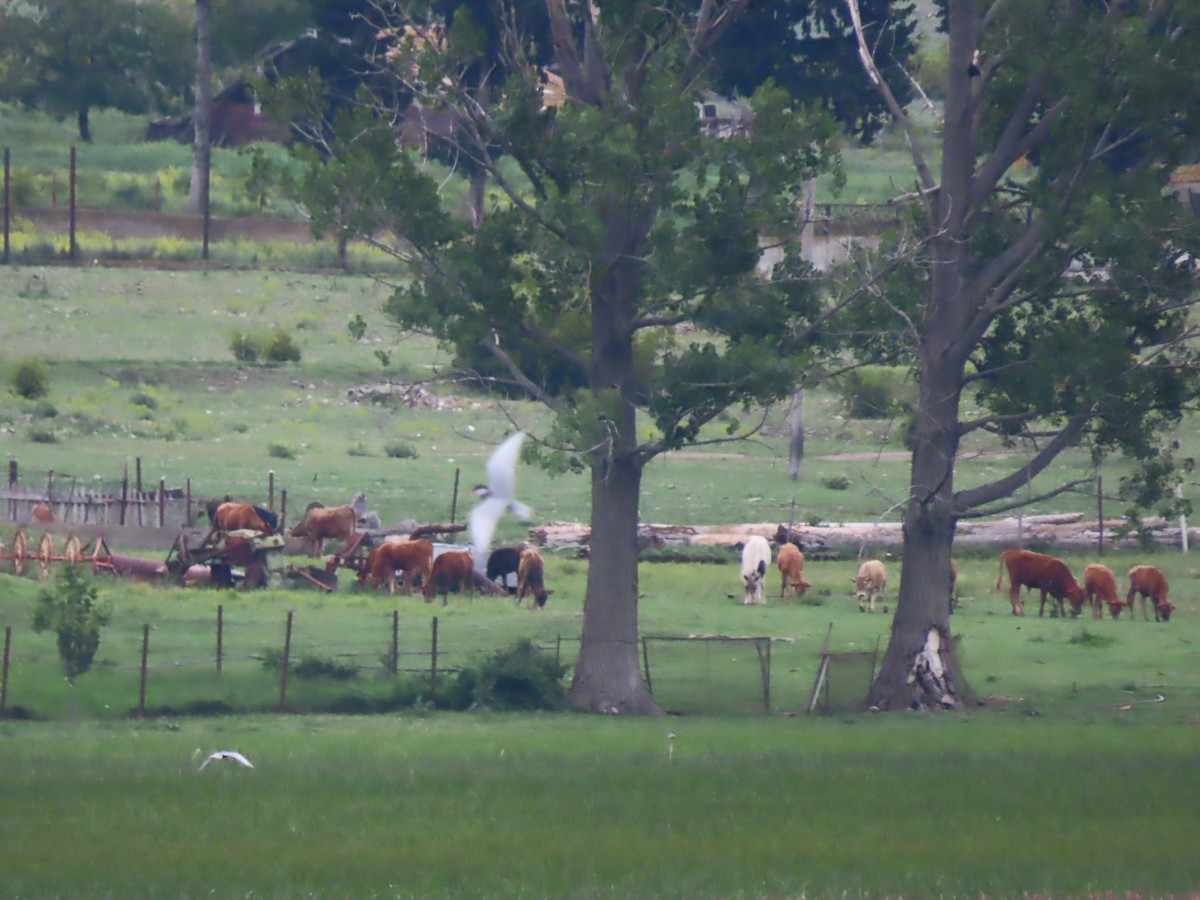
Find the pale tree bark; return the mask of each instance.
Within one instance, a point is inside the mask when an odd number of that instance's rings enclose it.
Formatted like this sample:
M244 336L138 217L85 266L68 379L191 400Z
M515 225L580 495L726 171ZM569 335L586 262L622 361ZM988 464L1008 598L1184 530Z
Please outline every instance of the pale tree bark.
M792 407L788 417L788 423L790 435L789 450L789 477L793 480L798 480L802 477L803 471L805 447L805 427L806 393L805 388L799 388L793 396Z
M196 89L194 121L193 167L186 210L193 213L204 212L209 200L211 160L211 116L212 94L211 37L211 10L209 0L195 0L196 72Z

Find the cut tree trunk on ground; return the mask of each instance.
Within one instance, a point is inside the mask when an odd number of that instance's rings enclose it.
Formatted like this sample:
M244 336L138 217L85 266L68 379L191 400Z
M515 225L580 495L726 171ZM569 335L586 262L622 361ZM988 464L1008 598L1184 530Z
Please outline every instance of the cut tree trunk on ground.
M1100 537L1100 524L1077 513L1068 513L960 522L955 533L955 546L1018 547L1034 543L1068 551L1095 548ZM900 523L850 523L832 525L793 525L807 553L824 551L857 556L861 550L900 551L903 539ZM753 534L773 539L781 522L727 525L697 525L643 524L639 526L639 544L643 546L690 546L735 549ZM552 549L582 548L588 544L590 531L586 524L555 521L529 529L529 541L535 545ZM1179 546L1181 534L1178 524L1164 519L1149 519L1145 523L1161 546ZM1105 548L1136 547L1139 541L1132 535L1118 538L1114 533L1115 523L1106 523L1103 532ZM1189 545L1200 540L1200 529L1188 528Z

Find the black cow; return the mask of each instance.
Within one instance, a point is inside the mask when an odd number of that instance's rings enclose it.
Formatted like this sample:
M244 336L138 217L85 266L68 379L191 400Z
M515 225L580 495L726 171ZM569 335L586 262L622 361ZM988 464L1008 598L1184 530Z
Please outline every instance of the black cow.
M514 585L510 586L507 580L508 575L517 575L519 570L521 547L503 547L495 550L489 555L486 566L486 573L487 578L502 585L511 593L515 593L518 588Z

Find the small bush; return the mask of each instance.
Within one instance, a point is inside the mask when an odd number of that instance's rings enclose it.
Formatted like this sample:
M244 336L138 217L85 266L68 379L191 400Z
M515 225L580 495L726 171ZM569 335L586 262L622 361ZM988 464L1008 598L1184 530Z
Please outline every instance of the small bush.
M240 332L234 334L230 340L230 347L236 360L251 363L256 362L259 357L259 349L256 341L250 335Z
M43 399L35 402L30 409L30 413L34 418L41 419L49 419L56 418L59 412L55 405L47 400Z
M1098 648L1107 647L1115 643L1116 639L1110 635L1094 633L1085 628L1077 634L1070 637L1068 642L1073 645Z
M347 451L347 455L351 457L369 457L374 456L366 446L361 443L357 443L349 448Z
M32 443L39 444L53 444L58 442L58 438L55 432L52 430L41 428L31 428L28 433L28 438Z
M386 445L384 449L386 454L389 458L400 459L414 459L418 457L418 451L409 444L402 442L394 442Z
M288 460L295 460L297 455L294 449L283 444L275 443L270 443L267 448L268 456L272 458Z
M44 366L41 362L35 359L24 359L14 363L10 372L9 381L12 392L27 400L36 400L46 395L49 391L49 379Z
M131 405L142 407L148 410L156 410L158 407L158 402L153 396L143 391L139 391L134 393L130 398Z
M565 667L540 650L528 639L523 639L487 658L478 669L468 667L459 673L446 699L456 698L460 703L470 694L472 705L499 710L557 710L565 707L565 691L561 683L566 671Z
M828 489L840 491L848 489L851 485L851 481L849 477L841 474L825 476L821 478L821 484Z
M249 427L246 423L239 422L231 425L230 428L233 432L240 434L248 433Z
M840 385L847 412L851 418L868 419L887 418L905 410L911 403L912 386L906 382L904 369L880 366L866 366L847 373L840 381Z
M312 656L306 656L292 666L291 673L299 678L308 679L328 678L332 680L343 681L354 679L358 676L358 667L351 663L340 663L331 659L323 659Z
M288 333L281 331L277 331L270 338L263 352L263 357L267 362L276 363L297 362L301 361L301 353L299 348Z

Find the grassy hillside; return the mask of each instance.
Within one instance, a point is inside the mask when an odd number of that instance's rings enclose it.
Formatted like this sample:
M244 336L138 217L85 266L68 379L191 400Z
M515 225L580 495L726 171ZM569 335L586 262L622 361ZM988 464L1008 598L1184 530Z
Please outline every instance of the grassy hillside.
M180 272L96 267L62 268L9 267L0 281L0 359L41 361L51 388L41 401L25 401L6 388L0 395L0 420L6 456L19 461L25 483L38 484L52 468L59 483L115 485L126 465L141 457L145 478L180 487L190 476L197 494L265 496L268 470L301 507L313 499L340 504L362 489L385 520L442 521L450 512L455 471L460 468L465 490L482 476L482 461L514 422L539 433L545 413L532 403L506 401L469 383L446 378L448 354L426 339L397 333L378 311L389 287L370 278L263 271ZM671 454L650 464L645 481L641 518L649 522L708 524L787 520L794 500L796 522L894 519L908 482L900 420L848 418L842 396L829 387L813 392L808 411L807 464L803 481L788 480L785 409L768 411L764 431L755 441ZM581 476L555 477L525 465L520 474L520 493L535 507L537 520L587 520L589 487ZM238 363L230 346L237 334L271 334L280 329L300 348L300 362L270 366ZM412 408L351 402L348 389L386 379L427 381L434 405ZM958 478L962 485L997 476L1013 464L1012 450L974 437L966 443ZM1027 489L1035 495L1047 483L1091 471L1085 449L1068 453ZM1093 494L1069 494L1033 507L1033 512L1095 511ZM1126 465L1113 460L1102 467L1107 492L1115 492ZM359 314L367 325L361 341L352 338L346 323ZM1180 435L1184 454L1195 452L1194 428ZM1106 513L1115 517L1122 506L1110 499ZM416 453L400 459L399 444Z

